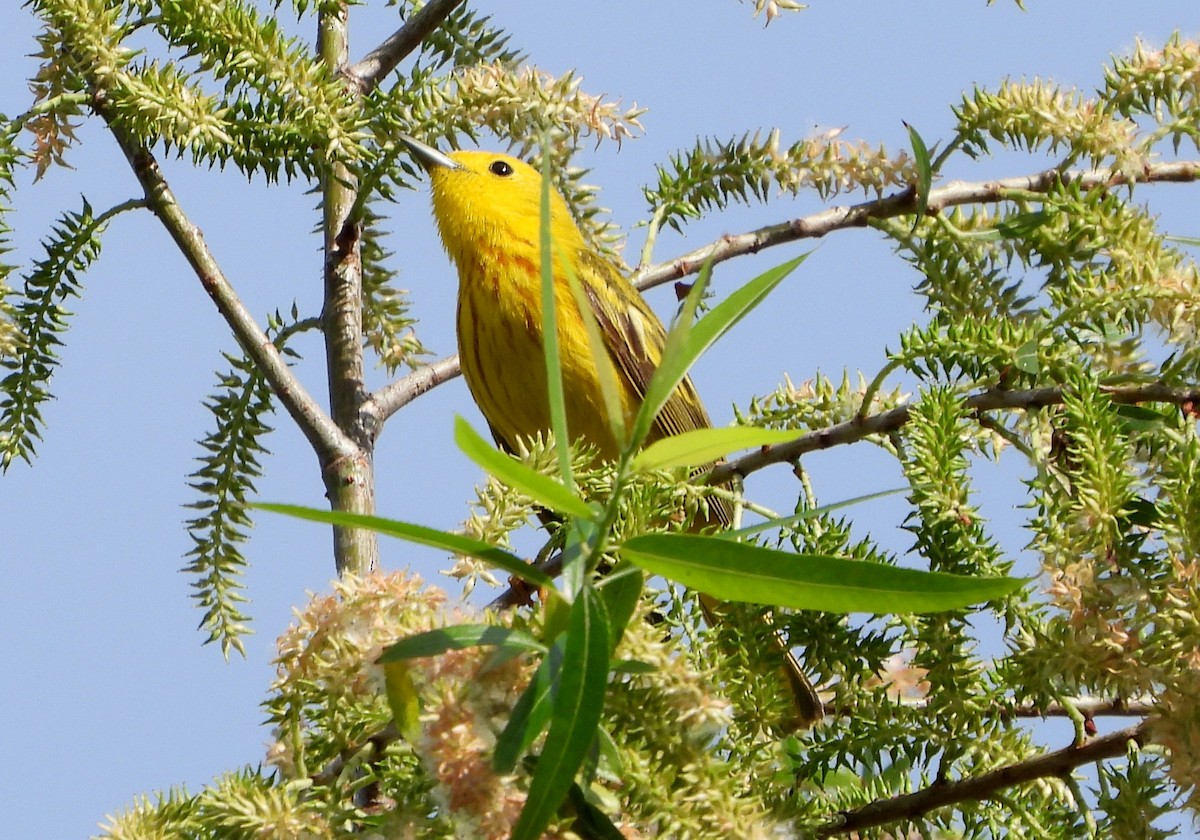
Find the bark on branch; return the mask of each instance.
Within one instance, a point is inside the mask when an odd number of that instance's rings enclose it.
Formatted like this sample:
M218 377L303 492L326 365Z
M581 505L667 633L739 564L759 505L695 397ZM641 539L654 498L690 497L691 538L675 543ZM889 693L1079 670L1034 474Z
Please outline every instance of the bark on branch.
M840 229L866 226L871 220L895 217L915 212L918 206L916 191L910 188L888 196L851 205L836 207L807 216L736 235L730 235L672 260L637 270L631 279L638 288L643 290L696 273L707 260L716 264L732 258L801 239L818 238ZM1125 176L1104 171L1051 169L1040 173L997 180L974 182L955 181L930 191L926 211L927 215L935 215L945 208L959 205L999 203L1017 192L1045 193L1057 183L1076 183L1084 188L1130 186L1134 183ZM1200 161L1178 161L1149 165L1137 178L1136 183L1171 182L1193 182L1200 178Z
M360 95L367 93L379 85L396 66L408 55L465 0L432 0L410 17L402 27L358 62L343 67L341 73Z
M709 474L708 483L721 484L737 476L746 476L770 464L784 462L789 463L810 452L859 441L871 435L893 432L905 425L910 419L911 405L903 405L880 413L856 418L822 429L800 435L793 441L766 447L718 466ZM1023 390L1007 390L994 388L964 399L966 408L979 412L998 410L1028 410L1062 403L1066 392L1059 386ZM1145 385L1100 387L1116 404L1133 404L1160 402L1180 405L1191 403L1200 405L1200 387L1173 387L1155 383Z
M1041 778L1065 776L1081 765L1124 755L1130 742L1143 746L1150 740L1152 721L1144 720L1139 724L1077 744L996 769L981 775L947 783L935 784L914 793L877 801L844 813L817 831L818 837L830 837L850 833L871 827L919 818L935 809L962 802L990 799L1008 788Z
M107 118L101 102L95 109L106 121L112 134L125 156L144 193L147 205L170 235L242 347L265 377L271 389L318 454L325 460L351 456L358 448L311 396L253 316L244 305L205 242L202 233L181 208L152 153L134 140L116 124Z

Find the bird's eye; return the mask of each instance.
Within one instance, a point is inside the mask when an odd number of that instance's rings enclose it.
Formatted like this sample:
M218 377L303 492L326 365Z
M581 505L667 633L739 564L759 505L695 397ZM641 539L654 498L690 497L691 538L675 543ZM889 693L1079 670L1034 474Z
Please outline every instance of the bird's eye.
M497 176L506 177L512 174L513 170L510 164L502 160L496 160L490 164L489 171Z

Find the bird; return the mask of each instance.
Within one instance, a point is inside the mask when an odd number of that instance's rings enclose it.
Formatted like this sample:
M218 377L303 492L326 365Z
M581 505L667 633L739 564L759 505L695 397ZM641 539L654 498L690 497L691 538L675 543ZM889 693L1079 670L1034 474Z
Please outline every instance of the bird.
M400 138L430 177L433 213L440 238L458 274L456 328L460 366L470 392L501 448L516 453L520 441L551 429L543 340L540 227L543 176L536 168L511 155L482 150L442 152L405 134ZM567 426L572 437L593 446L601 460L617 459L624 444L609 420L601 380L577 302L568 285L568 270L577 277L599 328L612 365L626 428L631 424L662 355L667 333L661 321L618 266L589 246L559 191L550 189L549 224L553 245L555 302ZM712 424L690 377L684 377L653 422L646 443ZM776 635L782 655L781 667L793 695L796 728L805 728L823 716L820 698L790 651ZM714 496L698 528L710 525L728 527L732 519L726 501ZM720 620L719 601L703 594L699 599L707 621Z

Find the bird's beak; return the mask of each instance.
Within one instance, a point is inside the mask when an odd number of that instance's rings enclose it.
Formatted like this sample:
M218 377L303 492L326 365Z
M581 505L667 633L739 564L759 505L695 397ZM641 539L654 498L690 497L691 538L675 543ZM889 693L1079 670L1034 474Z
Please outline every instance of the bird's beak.
M461 168L459 164L440 151L415 139L408 135L400 133L397 138L408 147L418 161L428 172L438 167L442 167L453 170Z

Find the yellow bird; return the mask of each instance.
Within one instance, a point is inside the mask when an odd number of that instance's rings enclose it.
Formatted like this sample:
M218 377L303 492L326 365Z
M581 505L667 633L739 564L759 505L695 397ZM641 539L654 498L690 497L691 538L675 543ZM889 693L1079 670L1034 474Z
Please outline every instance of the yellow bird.
M448 155L406 136L403 140L431 176L433 213L443 243L458 271L457 335L461 370L474 399L502 447L515 452L518 439L549 431L551 424L543 349L540 259L541 173L516 157L485 151L457 151ZM595 446L603 459L616 459L621 446L610 426L594 358L576 301L570 290L563 262L567 260L587 297L610 357L627 426L636 414L646 388L660 360L667 335L662 323L616 266L590 249L560 194L551 189L549 218L553 245L555 299L567 421L570 434ZM712 424L690 379L684 378L654 421L647 442ZM823 714L818 696L789 651L783 667L793 692L799 725L809 725ZM728 526L731 516L721 499L710 499L710 522ZM709 618L719 612L716 602L704 596L701 601Z

